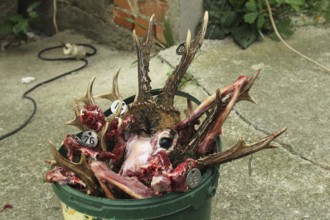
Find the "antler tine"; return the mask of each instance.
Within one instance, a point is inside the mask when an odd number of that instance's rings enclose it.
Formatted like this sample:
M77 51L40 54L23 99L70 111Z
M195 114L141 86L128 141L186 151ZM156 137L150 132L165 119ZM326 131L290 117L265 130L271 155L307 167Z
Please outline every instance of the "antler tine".
M110 123L108 120L105 125L103 127L101 131L100 137L101 141L100 144L103 151L107 151L108 150L107 148L106 139L106 135L109 128Z
M75 99L74 98L73 108L75 116L75 119L74 119L65 123L68 125L72 125L75 126L81 130L82 131L86 131L87 129L85 125L83 125L79 118L81 109L80 108L80 107L77 100Z
M55 146L51 143L50 144L50 149L56 161L56 165L67 168L68 169L73 172L86 184L87 188L87 192L88 194L97 195L98 193L98 188L97 181L91 170L89 168L88 163L86 160L86 156L83 154L81 154L81 158L79 162L80 163L75 163L68 160L61 155L57 150Z
M95 105L95 101L94 100L92 91L93 87L93 83L94 83L96 77L94 76L93 76L88 85L87 91L85 96L84 96L75 100L80 101L81 101L87 105Z
M190 49L190 48L191 44L190 46L191 40L191 33L189 29L188 29L185 43L185 51L189 51Z
M208 11L206 11L203 18L203 24L201 29L196 38L197 39L199 39L194 42L195 44L199 44L199 47L201 47L204 37L206 33L208 21L209 18Z
M223 106L222 107L221 93L219 88L216 92L216 102L213 103L212 111L211 109L210 113L199 127L196 133L189 143L187 145L185 148L185 152L189 152L192 155L196 154L200 144L201 144L216 121L215 118L221 113Z
M149 72L149 65L151 48L154 43L155 43L155 39L153 33L154 17L154 13L149 20L149 24L142 42L140 40L136 34L135 30L133 30L133 38L136 43L138 62L138 87L137 102L143 102L148 100L151 96L150 92L151 88L150 84L151 80L148 74Z
M276 148L276 145L272 144L271 142L287 130L287 128L285 127L267 136L254 144L248 145L242 140L238 141L236 145L229 149L225 151L218 153L211 154L202 158L198 159L197 162L198 163L203 166L218 165L232 161L243 157L264 149L269 149Z
M114 101L119 99L122 98L122 97L119 92L118 81L118 77L121 69L120 67L117 71L117 72L113 77L112 86L112 90L109 94L109 92L96 95L94 98L100 98L107 99L111 101Z
M255 74L255 75L250 78L249 77L249 81L248 83L244 88L244 89L240 94L239 99L238 97L238 101L244 100L249 101L253 103L256 103L255 99L249 94L249 91L253 85L259 75L261 71L261 69L259 69Z
M116 98L119 99L123 97L120 94L118 84L118 78L121 68L119 68L117 72L113 78L112 89L112 91Z
M153 32L154 20L155 14L151 14L153 15L150 17L148 25L145 36L144 37L144 43L149 43L147 42L154 43L154 37Z
M175 93L179 86L181 81L185 74L190 64L194 58L196 53L197 53L201 46L205 35L208 21L208 12L206 11L204 15L202 27L195 40L191 42L191 35L189 29L188 31L185 44L185 50L183 54L179 64L175 69L172 74L167 80L163 89L157 100L157 104L162 106L166 108L171 108L173 105Z

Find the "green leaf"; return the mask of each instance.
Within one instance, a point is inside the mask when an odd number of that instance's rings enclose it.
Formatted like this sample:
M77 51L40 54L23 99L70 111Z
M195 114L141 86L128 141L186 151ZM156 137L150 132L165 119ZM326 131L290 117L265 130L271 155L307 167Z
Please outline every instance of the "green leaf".
M29 13L35 10L41 3L42 2L37 1L39 2L35 2L28 6L27 11Z
M285 0L276 0L276 3L280 5L281 4L285 3Z
M135 23L135 20L129 17L126 17L125 20L133 24Z
M256 20L258 16L259 13L257 12L251 12L244 15L244 22L251 24L253 24Z
M254 42L257 40L258 34L257 30L250 25L242 25L232 30L232 36L234 40L242 49L246 49L248 47Z
M265 22L264 27L263 25L263 29L269 31L273 31L273 28L271 23L269 19L266 19Z
M259 17L258 15L257 24L257 29L260 30L262 29L265 24L265 16L264 15L260 15Z
M296 12L300 11L300 6L295 4L291 4L291 6Z
M134 19L130 18L125 18L125 20L129 22L137 25L144 30L146 30L146 27L140 23L135 21Z
M24 34L26 33L29 27L29 25L28 20L21 20L20 22L16 24L13 28L13 32L15 35Z
M231 27L233 25L237 18L237 13L233 11L229 11L222 13L222 16L220 18L220 22L222 26L228 28L226 27Z
M11 33L12 31L13 26L10 22L6 21L0 21L0 38L4 37Z
M257 6L254 0L251 0L245 4L246 9L251 12L253 12L257 11Z
M285 0L285 2L291 6L295 11L299 11L301 6L302 6L306 3L305 2L304 0Z
M206 31L206 35L205 35L207 39L217 39L221 40L224 39L227 35L225 31L220 25L215 24L212 24L208 25L208 27Z
M283 19L279 20L278 24L277 25L278 30L283 37L286 38L287 38L293 35L294 32L293 31L291 28L291 21L288 17L287 19Z
M169 21L169 20L164 17L163 18L164 32L164 36L166 43L166 47L169 47L174 45L174 40L171 28Z
M301 5L305 4L305 1L303 0L285 0L286 3L291 4L297 5Z
M11 16L10 15L9 20L14 23L18 23L19 21L24 20L23 16L20 14L16 14Z
M210 10L212 6L212 2L207 0L204 0L203 2L203 6L204 10L208 10L209 11Z
M38 17L39 15L35 12L33 11L28 13L30 19L34 19Z
M233 9L238 10L242 9L246 1L247 0L228 0L228 1L231 5L233 8Z
M210 20L215 21L216 20L220 20L221 14L220 12L219 14L219 10L214 10L216 11L209 11L209 16Z
M259 10L263 10L263 2L266 0L257 0L257 4L256 2L257 6L257 7Z

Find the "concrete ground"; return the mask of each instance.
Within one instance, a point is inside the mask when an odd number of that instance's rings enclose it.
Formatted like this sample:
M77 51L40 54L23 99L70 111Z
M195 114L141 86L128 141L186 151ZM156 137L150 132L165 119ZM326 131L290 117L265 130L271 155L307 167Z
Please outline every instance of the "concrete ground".
M330 219L330 140L329 136L330 110L328 112L330 87L330 74L288 51L281 43L267 40L256 43L246 50L239 49L230 39L222 41L205 41L201 50L188 71L197 79L197 83L190 83L183 89L202 100L220 88L224 87L241 75L253 75L257 69L261 68L262 72L251 93L257 101L257 105L241 102L237 105L224 125L222 140L223 148L227 149L242 137L249 143L283 127L288 127L287 132L277 139L278 149L259 152L253 155L221 166L219 184L216 195L213 200L212 219ZM37 58L37 53L45 47L57 45L58 40L93 44L98 50L97 54L89 59L89 66L83 70L41 87L30 94L37 101L38 107L37 113L29 125L18 133L0 142L0 209L6 204L11 204L13 208L0 212L0 219L62 219L60 204L49 184L43 182L44 176L49 167L43 160L52 158L48 146L49 140L59 146L67 133L76 133L77 129L63 124L74 117L71 106L73 97L83 95L92 76L97 75L94 87L95 94L110 90L112 75L122 66L119 82L120 90L124 98L135 93L137 84L137 76L136 65L132 64L136 58L135 54L117 51L96 43L78 34L65 32L56 36L44 39L0 53L0 90L1 94L0 135L17 127L27 118L32 110L31 103L20 98L23 92L37 83L78 66L80 62L50 62L42 61ZM293 46L329 68L330 52L330 28L303 27L298 29L289 42ZM161 52L151 60L150 74L153 88L161 88L166 78L166 74L179 60L174 47ZM37 79L30 84L21 84L21 77L32 76ZM56 51L52 56L61 56L60 51Z

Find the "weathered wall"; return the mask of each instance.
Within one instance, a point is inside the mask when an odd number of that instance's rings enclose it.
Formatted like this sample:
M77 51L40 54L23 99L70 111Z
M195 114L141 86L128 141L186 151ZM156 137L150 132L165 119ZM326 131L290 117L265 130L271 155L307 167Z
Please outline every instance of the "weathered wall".
M156 36L160 41L165 42L163 33L164 29L163 22L163 17L167 17L169 5L167 0L146 0L142 1L138 0L114 0L114 6L113 10L114 16L114 22L119 25L127 29L131 30L135 29L136 33L141 36L143 35L145 31L142 27L147 27L149 19L155 13L155 28L154 28Z
M174 39L176 43L184 41L188 27L194 33L195 28L202 15L202 0L82 0L57 0L57 18L58 30L61 31L68 29L72 29L87 36L101 43L108 45L117 49L130 50L134 50L134 45L131 38L132 30L135 29L138 35L142 36L145 31L141 26L146 27L151 14L155 14L155 32L157 37L160 41L165 42L164 33L163 17L168 18L170 23ZM50 35L55 33L54 27L52 19L53 13L53 0L44 0L38 9L41 19L39 26L41 31ZM37 0L21 0L26 4L33 2Z
M190 29L192 33L195 33L195 27L203 15L202 0L131 0L114 0L114 19L115 23L130 30L135 29L138 35L143 35L144 31L139 25L146 26L151 15L155 13L155 29L157 38L161 41L165 41L163 33L164 29L163 20L163 16L169 20L171 26L174 39L178 42L185 40L187 30ZM128 21L128 19L134 21L133 23Z
M190 30L193 36L196 31L196 28L197 24L201 21L203 14L203 8L202 4L203 0L179 0L181 1L173 0L169 0L169 3L170 7L168 16L170 20L171 24L173 28L172 28L175 39L180 42L185 41L188 28Z
M83 34L96 41L110 46L117 49L124 50L133 50L134 46L132 42L131 31L120 27L113 22L113 4L112 0L86 0L82 1L78 0L57 0L57 20L58 30L61 31L71 29ZM51 35L55 33L55 30L52 19L53 13L53 0L48 0L43 2L39 9L39 13L42 20L39 25L41 30Z
M11 14L17 12L17 2L13 0L1 0L0 3L0 19L2 19L8 15L9 14Z
M162 18L165 17L169 20L174 39L178 43L185 40L187 29L190 29L192 33L195 33L195 28L197 24L202 18L203 10L202 4L203 0L56 0L58 8L57 13L57 20L59 31L69 29L73 29L101 43L108 45L117 49L133 50L134 46L132 40L131 33L134 28L139 36L143 35L144 31L139 25L146 26L151 15L155 12L155 29L157 38L162 41L165 41L163 33L164 29ZM38 9L41 19L39 27L42 32L51 35L55 33L52 20L53 10L53 0L42 0L42 3ZM17 3L26 7L35 1L41 1L39 0L0 0L0 19L10 12L14 14L17 10ZM307 19L299 17L293 21L296 24L301 23L303 25L316 23L314 18ZM319 4L322 6L319 10L326 10L329 6L329 0L321 0ZM323 16L319 18L324 20Z

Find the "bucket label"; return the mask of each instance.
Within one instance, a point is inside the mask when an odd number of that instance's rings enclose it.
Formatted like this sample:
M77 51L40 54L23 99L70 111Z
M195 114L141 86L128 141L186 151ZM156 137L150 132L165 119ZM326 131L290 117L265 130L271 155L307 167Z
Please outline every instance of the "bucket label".
M115 113L116 112L118 107L119 107L119 102L120 102L119 100L115 100L111 105L111 108L110 106L112 113ZM121 101L122 103L120 114L124 114L127 110L128 108L125 102L123 101Z
M80 140L82 145L85 146L87 146L96 147L98 143L98 138L97 134L93 131L84 131L82 135Z
M200 184L201 178L201 173L199 169L195 168L191 169L188 173L186 177L186 182L189 188L194 188Z
M103 218L96 217L92 216L79 212L63 203L62 201L61 203L62 209L64 220L103 220Z

